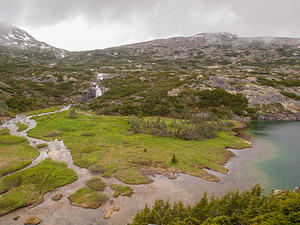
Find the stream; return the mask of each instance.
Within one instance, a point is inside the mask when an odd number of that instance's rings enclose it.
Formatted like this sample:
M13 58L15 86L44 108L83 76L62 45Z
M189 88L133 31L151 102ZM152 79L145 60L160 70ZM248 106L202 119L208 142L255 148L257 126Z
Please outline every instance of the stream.
M26 138L31 146L35 148L39 144L45 144L43 143L49 144L47 148L37 149L40 151L40 155L28 166L22 169L23 170L28 168L34 166L43 160L47 158L51 158L55 161L61 161L67 163L68 167L72 169L76 172L80 170L80 168L75 166L73 163L72 157L68 149L67 149L62 141L54 140L56 141L46 141L30 137L27 135L27 131L34 128L37 124L36 121L31 119L32 117L36 116L40 116L52 114L68 110L72 106L68 105L63 107L59 110L51 112L34 115L28 116L21 115L17 115L16 118L12 119L1 125L0 129L8 128L11 135L22 137ZM25 130L18 133L18 127L17 125L19 122L27 125L29 127Z

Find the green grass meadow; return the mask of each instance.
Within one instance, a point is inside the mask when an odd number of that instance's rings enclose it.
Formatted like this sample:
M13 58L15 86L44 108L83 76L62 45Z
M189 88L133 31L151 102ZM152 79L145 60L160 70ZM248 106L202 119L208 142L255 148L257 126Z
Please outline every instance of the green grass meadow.
M23 168L31 163L35 158L39 156L39 151L36 149L30 146L26 138L14 136L10 135L8 129L0 130L0 177L16 171Z
M77 174L73 170L69 169L65 163L59 163L55 162L50 159L45 159L37 165L33 167L24 170L13 174L2 179L0 185L0 193L2 193L0 196L0 216L22 207L37 204L43 201L43 195L48 192L65 185L71 183L77 179Z
M29 127L25 124L20 122L18 123L17 124L18 128L17 132L21 132L27 129Z
M222 166L234 154L225 149L226 147L239 148L243 148L250 146L242 139L235 136L233 132L219 132L216 138L199 141L189 141L165 137L156 137L146 134L132 134L128 129L128 122L129 117L121 116L101 116L87 115L78 111L75 119L69 118L69 111L34 118L38 123L36 127L28 132L29 136L46 140L52 140L56 139L64 140L65 145L70 149L75 164L81 167L87 168L92 171L101 172L107 177L113 175L124 182L130 184L148 183L150 179L142 174L139 169L143 167L160 167L187 173L207 179L207 172L202 168L207 168L221 172L227 172L227 169ZM178 163L172 163L171 158L175 152Z

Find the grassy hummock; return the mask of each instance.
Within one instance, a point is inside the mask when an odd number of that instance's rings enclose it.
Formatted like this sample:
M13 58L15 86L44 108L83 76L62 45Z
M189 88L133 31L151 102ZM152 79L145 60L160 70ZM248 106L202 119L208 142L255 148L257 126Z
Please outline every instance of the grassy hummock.
M21 132L27 129L28 127L29 126L23 123L19 122L17 124L18 127L17 132Z
M0 186L0 190L3 194L0 197L0 216L22 207L23 207L40 203L43 199L43 195L48 192L54 190L58 187L71 183L77 179L77 174L73 170L69 169L65 163L58 163L49 158L44 160L35 166L6 177L2 179Z
M103 204L108 200L108 197L104 194L100 194L94 190L93 190L89 188L82 188L78 190L73 194L68 197L68 198L73 206L77 206L85 208L90 208L95 209L99 207Z
M40 224L41 221L40 218L39 218L35 216L31 217L30 217L25 220L24 225L35 225Z
M23 168L29 165L39 154L38 150L30 146L26 138L14 136L10 135L8 129L0 130L0 177L8 174Z
M61 199L63 196L63 194L57 194L53 196L52 199L53 201L57 201L61 200Z
M87 181L87 186L92 189L96 191L102 191L104 190L106 186L104 182L99 178L98 177L95 177L91 178L91 179Z
M116 192L112 195L115 197L118 197L119 195L124 196L131 196L133 194L133 190L129 187L128 186L124 186L116 184L111 184L110 187Z
M48 146L48 144L46 143L39 143L41 144L37 144L36 147L40 149L41 148L49 147Z
M69 111L34 118L38 123L36 127L29 131L29 136L46 140L58 139L63 140L68 149L70 149L74 162L77 166L87 168L92 171L102 172L105 177L114 176L126 183L134 184L148 183L152 181L140 171L143 168L163 168L169 171L181 172L202 178L211 181L218 181L218 178L208 173L204 168L226 173L227 171L224 165L234 154L226 149L228 147L240 149L250 146L243 139L236 137L234 132L229 130L217 132L215 138L208 139L201 141L176 139L168 137L156 137L148 134L140 133L135 134L128 130L130 126L128 121L131 117L119 116L100 116L88 115L79 111L75 119L69 119ZM172 158L175 153L178 163L172 163ZM172 119L165 119L172 123Z

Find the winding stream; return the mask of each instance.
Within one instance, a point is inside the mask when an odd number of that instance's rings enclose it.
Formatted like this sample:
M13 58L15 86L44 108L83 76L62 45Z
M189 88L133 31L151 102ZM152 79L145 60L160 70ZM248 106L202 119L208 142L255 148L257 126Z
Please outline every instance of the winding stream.
M64 106L59 110L51 112L34 115L29 116L17 115L16 118L10 120L3 124L0 128L9 128L10 134L15 136L24 137L28 140L30 145L36 148L37 144L44 144L44 143L48 144L48 148L37 149L40 151L40 155L28 166L22 169L24 170L37 164L43 160L47 158L51 158L56 161L61 161L67 163L68 167L78 171L81 168L76 167L73 162L71 155L68 149L67 149L62 141L54 140L56 141L46 141L30 137L27 135L27 131L34 128L37 124L36 121L31 119L32 117L36 116L40 116L52 114L68 110L72 106ZM29 127L25 130L18 133L18 127L17 125L19 122L27 125Z

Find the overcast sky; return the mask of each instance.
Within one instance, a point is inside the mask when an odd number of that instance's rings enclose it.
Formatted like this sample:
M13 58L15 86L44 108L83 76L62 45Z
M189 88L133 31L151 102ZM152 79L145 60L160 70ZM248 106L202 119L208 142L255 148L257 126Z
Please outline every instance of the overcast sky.
M96 49L160 38L175 36L189 36L203 32L228 32L244 36L285 36L300 37L300 0L0 0L0 21L17 26L24 29L38 39L54 46L70 50L79 50Z

